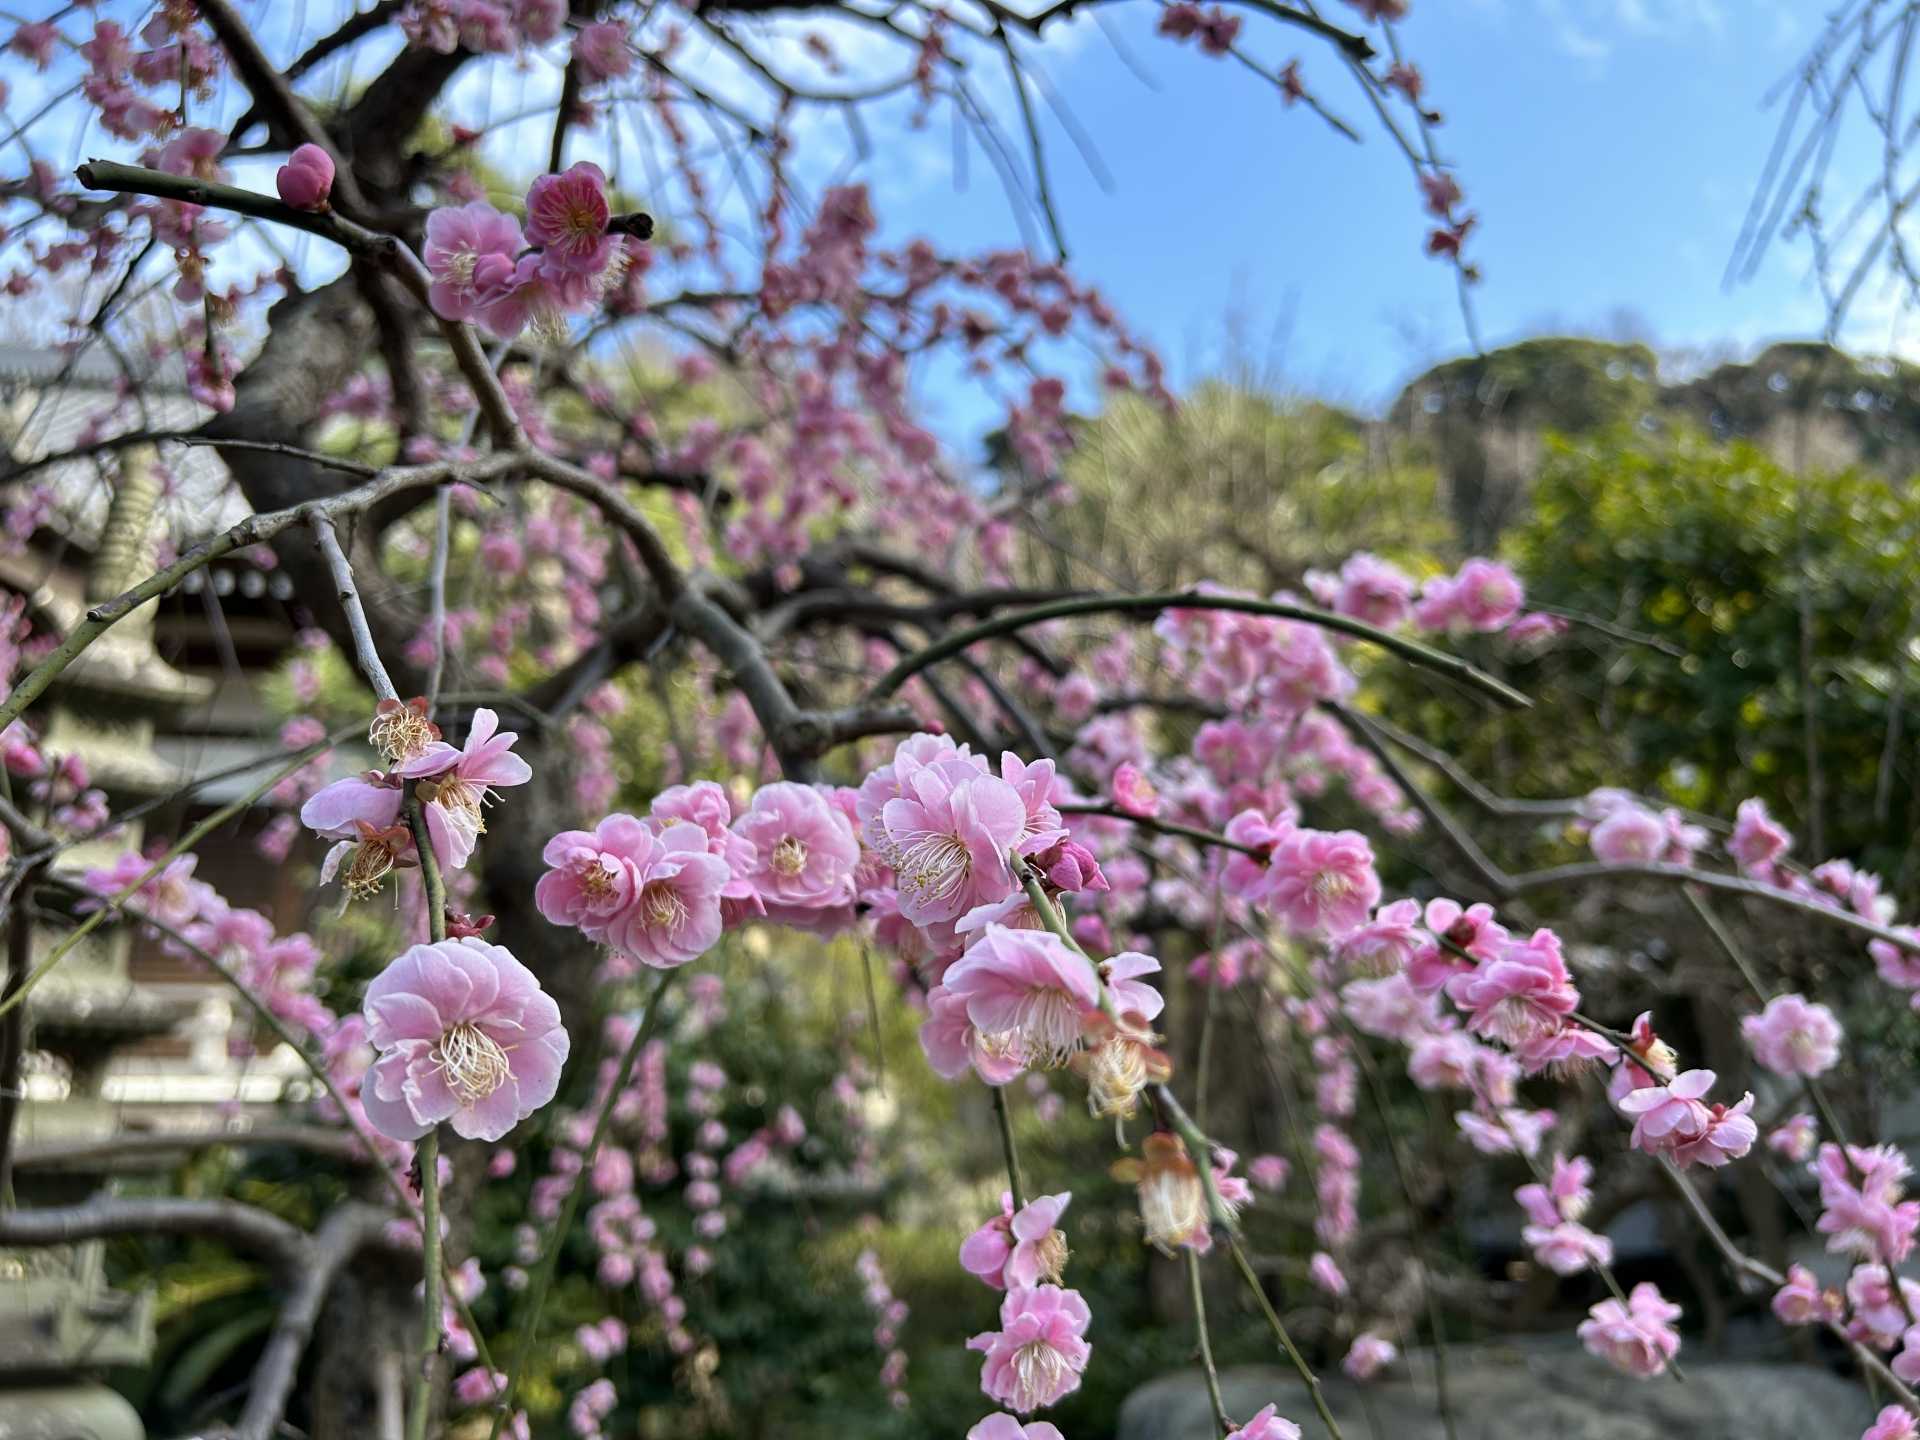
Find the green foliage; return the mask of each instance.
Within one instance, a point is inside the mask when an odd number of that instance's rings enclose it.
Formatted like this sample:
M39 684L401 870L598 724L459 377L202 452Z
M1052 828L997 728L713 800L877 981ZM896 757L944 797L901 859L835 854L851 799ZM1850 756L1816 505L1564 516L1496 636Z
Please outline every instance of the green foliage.
M1260 591L1297 584L1303 570L1362 548L1407 561L1445 538L1432 469L1414 465L1345 412L1318 403L1287 399L1223 381L1199 386L1172 414L1135 395L1117 396L1103 415L1087 425L1064 469L1074 497L1048 520L1064 546L1036 545L1029 559L1038 577L1054 566L1062 583L1111 583L1116 577L1129 588L1155 589L1207 579ZM1077 567L1068 556L1089 557Z
M1810 737L1822 783L1825 850L1899 875L1914 826L1917 770L1896 726L1915 679L1920 503L1905 484L1859 470L1797 479L1751 446L1715 446L1692 436L1647 444L1617 432L1589 444L1554 443L1535 488L1533 515L1510 542L1534 598L1647 633L1671 647L1572 644L1534 669L1533 688L1554 697L1554 723L1511 736L1504 763L1534 793L1577 793L1604 783L1647 789L1712 813L1729 815L1740 800L1756 793L1806 829L1811 811ZM1492 763L1484 747L1459 734L1466 763Z

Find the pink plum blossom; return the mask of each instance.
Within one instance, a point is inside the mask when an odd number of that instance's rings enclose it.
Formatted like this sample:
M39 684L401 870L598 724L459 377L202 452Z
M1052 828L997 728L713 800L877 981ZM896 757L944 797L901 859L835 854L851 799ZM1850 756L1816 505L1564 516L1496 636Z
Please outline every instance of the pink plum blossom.
M1342 565L1332 606L1335 611L1378 627L1391 629L1407 619L1412 610L1413 580L1397 567L1367 552L1361 551L1349 556Z
M848 819L818 789L791 782L777 782L758 788L747 811L734 822L734 832L754 846L752 877L757 894L768 904L804 910L847 904L853 897L853 875L860 862L859 842Z
M1297 1424L1278 1415L1276 1405L1270 1404L1261 1409L1243 1425L1230 1431L1227 1440L1265 1440L1301 1440L1301 1429Z
M1476 556L1465 562L1454 579L1453 602L1456 615L1475 631L1490 632L1504 628L1520 611L1524 602L1524 585L1507 565Z
M1096 967L1111 993L1115 1008L1123 1015L1136 1016L1145 1022L1159 1017L1165 1003L1164 998L1156 988L1143 982L1141 977L1162 972L1161 963L1155 958L1135 951L1124 951L1111 956Z
M534 180L527 194L526 240L542 248L544 266L550 274L554 268L579 274L596 274L607 266L611 249L619 243L607 236L610 215L603 172L592 162L580 161L562 173L544 175Z
M600 83L624 77L632 70L633 57L624 26L610 20L583 24L575 34L572 53L586 83Z
M1523 1227L1522 1238L1538 1262L1553 1273L1564 1276L1611 1264L1614 1252L1611 1240L1574 1221L1561 1221L1550 1225L1530 1224Z
M1842 1298L1837 1292L1823 1290L1812 1272L1804 1266L1796 1264L1789 1267L1786 1283L1775 1294L1771 1302L1772 1311L1782 1324L1796 1326L1837 1321L1845 1309Z
M1883 1350L1893 1349L1899 1343L1910 1326L1909 1316L1920 1306L1920 1284L1903 1277L1899 1282L1899 1293L1895 1294L1885 1265L1859 1265L1849 1274L1845 1287L1845 1302L1853 1314L1849 1330Z
M1727 850L1743 871L1751 875L1766 872L1791 847L1792 835L1770 818L1764 800L1754 797L1739 803L1733 833L1727 843Z
M1810 1113L1799 1112L1767 1134L1766 1143L1769 1149L1793 1162L1805 1162L1813 1155L1818 1136L1818 1124Z
M512 284L517 256L525 244L518 221L480 200L462 206L437 208L428 215L423 257L431 276L430 299L435 313L447 320L470 320Z
M1247 1164L1248 1177L1253 1184L1261 1189L1276 1193L1285 1187L1291 1168L1289 1162L1282 1156L1267 1154L1253 1157Z
M1001 1306L999 1331L979 1333L967 1342L967 1348L984 1352L981 1389L991 1399L1022 1415L1054 1404L1078 1388L1092 1349L1084 1337L1092 1315L1078 1292L1047 1284L1030 1289L1009 1291Z
M1403 899L1381 907L1370 921L1339 936L1334 948L1337 955L1356 975L1381 977L1403 970L1431 939L1419 927L1423 909L1417 900Z
M458 748L442 740L431 741L419 754L397 764L394 773L407 778L428 780L418 791L426 801L424 819L435 850L451 868L463 869L486 826L482 811L492 788L525 784L532 776L531 767L511 750L518 737L516 732L498 732L498 717L493 710L483 707L475 709L465 744Z
M1345 1297L1349 1292L1349 1283L1331 1256L1324 1251L1316 1251L1310 1258L1308 1269L1309 1282L1327 1294L1336 1298Z
M549 870L535 885L535 904L549 923L577 928L597 943L612 944L611 930L634 904L640 889L639 871L643 859L652 853L656 837L644 821L622 812L604 818L593 831L564 831L549 839L541 855Z
M607 928L607 942L651 968L671 968L688 963L713 946L722 932L721 897L733 873L724 859L708 851L708 835L697 825L673 822L657 833L645 831L645 844L634 849L627 858L632 867L633 903L618 915Z
M521 1120L552 1101L570 1048L557 1005L543 992L536 977L506 949L475 938L412 946L368 985L364 1005L368 1041L379 1054L362 1085L361 1100L370 1123L385 1136L402 1141L419 1139L443 1121L464 1138L498 1142Z
M967 997L939 984L927 996L928 1018L919 1029L919 1039L931 1069L944 1079L955 1080L971 1067L988 1085L1001 1086L1020 1074L1026 1067L1024 1056L1009 1053L977 1029L970 1017Z
M1822 1143L1811 1168L1818 1181L1823 1210L1815 1228L1827 1237L1830 1252L1854 1254L1863 1260L1901 1264L1912 1251L1916 1228L1920 1226L1920 1201L1904 1199L1904 1183L1912 1168L1903 1153L1893 1146L1846 1146Z
M1373 1331L1365 1331L1356 1337L1342 1363L1343 1372L1356 1381L1366 1381L1395 1360L1399 1353L1397 1347L1384 1337Z
M1615 1298L1599 1302L1589 1309L1590 1318L1578 1327L1579 1338L1590 1352L1629 1375L1646 1379L1663 1373L1680 1348L1680 1339L1671 1324L1680 1317L1681 1308L1665 1300L1652 1282L1643 1282L1634 1288L1625 1304Z
M752 845L730 828L734 809L725 789L713 781L700 781L687 785L670 786L655 795L649 806L649 815L658 829L679 821L698 826L707 835L709 852L724 859L730 868L729 880L721 895L727 900L750 900L755 892L749 874L756 860Z
M1667 1153L1705 1137L1712 1118L1710 1109L1702 1101L1718 1077L1710 1070L1689 1070L1665 1085L1656 1084L1633 1089L1616 1102L1620 1111L1635 1118L1630 1143L1650 1154Z
M967 1016L987 1049L1029 1065L1047 1068L1062 1066L1081 1046L1086 1016L1099 1010L1099 978L1090 962L1049 932L989 926L982 936L945 974L945 988L965 1000Z
M1050 1423L1037 1421L1023 1425L1017 1418L1002 1412L983 1418L967 1432L966 1440L1065 1440L1060 1431Z
M1558 1123L1559 1115L1549 1108L1530 1111L1509 1107L1486 1112L1472 1111L1456 1111L1455 1120L1464 1137L1481 1153L1492 1155L1515 1153L1530 1157L1538 1153L1546 1132Z
M1771 999L1760 1014L1744 1018L1741 1029L1759 1064L1777 1074L1814 1078L1832 1068L1838 1062L1843 1030L1829 1007L1808 1001L1799 994L1784 994Z
M1667 828L1661 817L1637 803L1627 803L1611 810L1591 830L1588 840L1597 859L1609 864L1647 863L1660 859L1667 845Z
M1072 1197L1067 1192L1038 1197L1014 1212L1010 1193L1002 1198L1003 1213L976 1230L960 1247L961 1266L995 1290L1031 1288L1044 1282L1059 1283L1067 1256L1066 1239L1057 1226Z
M1382 892L1369 843L1363 835L1353 831L1327 832L1295 828L1279 838L1272 851L1265 896L1276 916L1296 934L1338 936L1365 925Z
M895 872L902 916L919 925L952 921L979 906L1004 899L1016 889L1009 859L1025 833L1026 806L1015 788L1002 780L961 763L922 767L905 778L905 795L885 801L878 818L876 849Z
M1140 768L1130 762L1123 762L1114 772L1110 787L1115 808L1130 816L1149 818L1155 816L1159 809L1159 796Z
M1905 1406L1898 1404L1884 1406L1875 1421L1861 1436L1861 1440L1916 1440L1920 1435L1920 1424Z
M1571 983L1559 942L1552 931L1539 929L1525 942L1509 941L1499 947L1496 957L1450 979L1445 985L1448 996L1468 1017L1468 1027L1474 1034L1490 1037L1517 1048L1558 1034L1579 1004L1579 993Z

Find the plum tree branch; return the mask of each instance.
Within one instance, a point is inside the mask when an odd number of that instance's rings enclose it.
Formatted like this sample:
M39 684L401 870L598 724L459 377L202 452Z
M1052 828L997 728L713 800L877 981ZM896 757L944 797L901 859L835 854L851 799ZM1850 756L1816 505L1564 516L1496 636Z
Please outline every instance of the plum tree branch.
M1533 702L1525 695L1459 657L1355 619L1308 606L1200 591L1178 591L1141 595L1094 595L1063 599L998 616L949 633L894 665L872 688L874 699L887 696L915 674L979 641L1013 633L1048 620L1103 614L1117 614L1136 618L1152 616L1173 609L1218 610L1281 618L1316 626L1370 642L1408 662L1441 673L1509 708L1526 709Z
M310 519L311 528L334 581L337 599L345 613L352 636L357 660L363 676L381 701L397 701L399 696L375 645L351 566L340 545L335 519L331 516L313 515Z
M469 461L389 468L364 485L340 494L245 518L222 533L190 547L173 562L121 595L91 608L60 645L15 686L0 707L0 730L21 715L100 635L145 603L168 592L188 575L228 553L270 540L292 526L356 514L390 495L451 481L479 484L508 474L521 466L521 457L504 454Z
M382 1208L349 1201L331 1212L311 1237L302 1237L291 1267L297 1278L249 1379L246 1405L235 1429L235 1440L269 1440L277 1433L305 1353L331 1288L340 1271L362 1251L384 1240L391 1213ZM396 1261L418 1258L403 1247L392 1247Z

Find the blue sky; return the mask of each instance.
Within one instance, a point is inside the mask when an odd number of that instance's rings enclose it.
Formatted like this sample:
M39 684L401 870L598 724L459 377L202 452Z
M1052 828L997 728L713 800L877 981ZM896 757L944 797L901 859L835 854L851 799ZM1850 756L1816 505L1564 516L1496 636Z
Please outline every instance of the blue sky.
M1825 7L1813 0L1416 0L1399 34L1447 120L1438 135L1481 222L1471 250L1486 275L1474 298L1489 345L1541 332L1645 336L1686 364L1749 351L1767 339L1818 335L1823 315L1804 247L1776 247L1753 282L1727 291L1721 277L1775 127L1760 100L1814 39ZM1450 269L1420 253L1425 226L1406 159L1379 132L1332 52L1310 36L1249 14L1241 42L1271 67L1299 55L1310 86L1367 136L1356 146L1241 68L1153 35L1156 6L1135 3L1085 11L1028 49L1093 138L1114 185L1104 190L1051 115L1042 122L1074 264L1167 359L1177 386L1220 368L1237 334L1242 352L1287 384L1376 410L1418 369L1467 348ZM905 130L903 101L869 117L877 152L862 166L890 241L928 233L950 252L1018 244L1022 231L977 147L959 189L945 113L923 132ZM555 68L470 67L450 99L461 119L492 116L491 151L511 171L544 151ZM919 378L936 427L962 445L993 419L994 405L937 366ZM850 142L837 114L819 113L802 125L799 167L817 185L844 176ZM1844 338L1862 351L1908 350L1898 303L1870 288ZM293 54L295 14L316 34L345 0L289 9L276 1L249 6L271 53ZM850 67L871 74L898 73L902 52L867 29L835 32ZM124 154L126 146L70 125L43 136L43 155ZM598 157L629 187L644 188L646 169L583 135L569 158ZM1 57L17 114L72 71L37 78ZM1878 150L1858 131L1838 164L1857 175L1878 162ZM766 51L797 63L800 21ZM978 79L1008 114L1012 94L991 68ZM391 50L385 40L352 62L363 80ZM751 82L713 70L713 84L733 95L757 94ZM1358 12L1337 0L1322 0L1329 18L1358 26ZM313 92L350 82L340 66L309 79ZM271 187L270 167L238 167L240 183ZM294 243L319 271L338 261ZM50 0L25 0L27 14L65 8Z
M1823 315L1802 248L1777 248L1754 283L1725 291L1721 278L1773 130L1775 112L1762 112L1760 98L1813 38L1822 6L1746 0L1416 0L1401 33L1447 120L1439 136L1481 221L1472 249L1486 275L1474 298L1489 345L1545 330L1618 335L1623 314L1663 347L1713 349L1818 333ZM1231 314L1253 350L1272 353L1288 382L1377 405L1424 364L1467 348L1449 268L1420 254L1422 223L1405 158L1366 124L1361 99L1331 57L1307 37L1250 22L1242 38L1271 60L1299 53L1314 90L1368 133L1362 146L1339 137L1301 108L1286 110L1252 75L1147 35L1144 20L1120 27L1161 85L1148 92L1091 26L1054 73L1114 174L1114 192L1103 193L1056 129L1050 133L1075 268L1107 291L1185 379L1220 365ZM941 183L900 183L926 229L990 239L1007 234L1006 208L990 178L978 175L966 196ZM1876 351L1898 339L1868 295L1848 339Z

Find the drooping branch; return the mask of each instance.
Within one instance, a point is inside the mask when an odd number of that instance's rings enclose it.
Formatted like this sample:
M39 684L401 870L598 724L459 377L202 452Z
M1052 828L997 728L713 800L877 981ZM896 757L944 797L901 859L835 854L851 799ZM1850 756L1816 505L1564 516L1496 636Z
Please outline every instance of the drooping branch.
M318 1124L263 1125L247 1130L215 1130L186 1133L158 1132L120 1132L108 1139L44 1144L21 1148L13 1161L20 1172L94 1174L106 1170L149 1169L164 1161L222 1148L245 1149L288 1148L351 1164L366 1164L371 1160L361 1139L350 1129Z
M0 1210L0 1245L47 1247L128 1235L197 1236L223 1240L243 1250L262 1255L282 1267L290 1266L303 1247L304 1236L298 1228L260 1208L229 1199L158 1197L129 1198L100 1196L70 1207Z
M1682 886L1693 885L1766 902L1920 953L1920 939L1837 905L1828 905L1763 882L1690 865L1662 862L1588 861L1517 873L1507 872L1490 858L1459 822L1423 790L1381 741L1379 724L1360 712L1338 706L1338 710L1420 809L1475 871L1493 898L1505 901L1531 892L1578 887L1618 880L1649 879ZM1562 802L1552 802L1555 814L1571 813Z
M25 1008L14 1006L0 1021L0 1203L12 1203L12 1176L15 1166L14 1129L23 1095L22 1065L26 1046ZM10 1004L26 983L32 960L32 899L35 883L43 866L30 866L4 908L7 920L5 983L0 983L0 1003Z
M73 174L89 190L143 195L233 212L291 227L333 242L357 256L380 260L388 259L400 242L335 213L297 209L274 197L232 186L96 158L77 166Z
M520 464L518 456L496 455L477 460L391 468L361 487L331 497L306 502L278 511L252 515L220 534L187 549L174 562L114 599L93 607L62 643L14 687L0 707L0 729L19 717L101 634L146 602L167 593L185 577L221 556L267 541L295 525L350 516L395 493L456 480L477 484L509 474Z
M663 1002L677 972L671 969L661 972L631 1040L620 1060L581 1158L581 1166L565 1198L542 1257L528 1287L528 1312L507 1373L507 1381L498 1399L488 1440L498 1440L512 1408L537 1336L538 1325L564 1243L588 1186L595 1158L612 1127L616 1103L630 1082L633 1070L665 1017Z
M977 642L1012 633L1049 620L1103 614L1150 617L1172 609L1220 610L1281 618L1312 625L1368 641L1413 664L1436 671L1505 706L1524 710L1532 705L1527 696L1461 658L1353 618L1302 605L1206 592L1179 591L1140 595L1096 595L1061 600L1002 615L953 631L892 667L873 687L874 698L886 697L913 675Z
M1230 850L1255 858L1267 859L1266 853L1255 847L1236 842L1224 835L1152 816L1135 814L1109 802L1079 801L1060 801L1055 806L1061 813L1103 817L1128 823L1148 832L1185 838L1202 846Z

